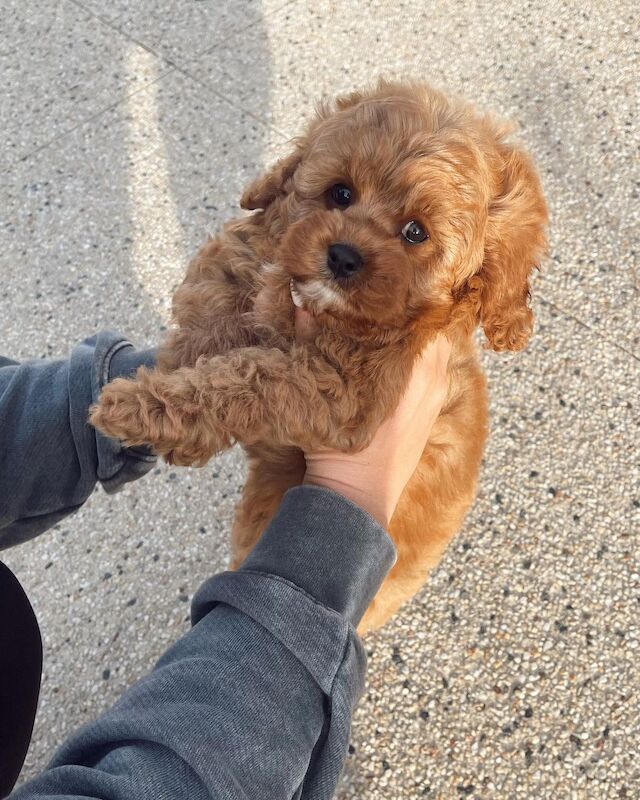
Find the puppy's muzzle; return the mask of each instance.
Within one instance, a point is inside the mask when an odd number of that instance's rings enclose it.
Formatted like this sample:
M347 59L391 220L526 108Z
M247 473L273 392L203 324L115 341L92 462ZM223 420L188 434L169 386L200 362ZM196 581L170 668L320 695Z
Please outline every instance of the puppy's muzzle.
M351 246L341 243L330 244L327 253L327 265L333 275L336 279L341 278L349 278L362 269L364 261L362 256L358 250Z

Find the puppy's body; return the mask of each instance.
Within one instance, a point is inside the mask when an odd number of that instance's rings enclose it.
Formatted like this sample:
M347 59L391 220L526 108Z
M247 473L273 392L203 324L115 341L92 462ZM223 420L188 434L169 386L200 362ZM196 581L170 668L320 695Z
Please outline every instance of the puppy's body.
M346 449L363 447L400 399L418 352L440 331L453 341L448 395L419 465L401 499L389 528L398 550L398 560L362 622L361 630L380 626L422 583L459 527L474 494L487 426L485 382L471 342L474 328L480 321L494 349L517 349L527 342L531 324L527 279L544 246L545 207L536 173L524 153L504 142L504 133L495 123L425 87L382 84L376 91L339 100L336 109L323 109L293 153L247 191L242 204L258 212L226 227L222 235L203 246L174 299L175 328L160 353L157 369L107 387L92 419L99 428L132 444L146 442L175 463L202 463L237 439L249 455L249 474L233 530L234 565L241 563L274 514L285 491L303 480L303 451L325 446ZM293 296L315 316L319 332L311 342L295 342Z
M446 402L434 426L419 467L405 490L389 528L398 551L398 560L360 625L361 631L381 626L421 585L460 526L473 497L486 433L487 416L485 382L470 337L455 340L449 364L450 385ZM264 221L252 218L229 226L223 238L206 244L189 268L188 277L174 299L174 313L178 327L159 355L158 368L167 371L194 364L198 356L215 356L238 345L260 344L264 339L289 351L294 341L293 310L288 277L271 284L276 271ZM250 463L242 499L237 507L232 536L233 567L242 562L274 515L286 490L303 482L305 464L301 449L265 443L245 446ZM208 314L192 316L197 303L202 303ZM197 321L197 328L190 327L190 320Z

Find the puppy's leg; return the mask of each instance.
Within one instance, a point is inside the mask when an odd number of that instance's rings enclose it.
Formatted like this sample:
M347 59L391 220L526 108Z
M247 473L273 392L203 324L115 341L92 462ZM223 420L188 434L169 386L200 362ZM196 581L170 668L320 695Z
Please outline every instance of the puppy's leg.
M158 351L157 366L167 372L183 366L194 366L200 356L210 357L241 347L266 343L275 347L277 335L274 330L260 324L261 316L254 313L255 299L265 286L259 258L247 241L256 233L256 224L249 219L234 224L221 236L206 243L189 265L184 281L175 292L172 304L174 327ZM286 298L288 283L284 285Z
M250 458L249 471L242 498L237 507L231 536L232 550L231 569L237 569L255 545L275 514L287 490L302 483L305 470L305 461L302 452L293 448L261 455L255 455Z
M221 429L214 429L201 423L202 409L193 385L186 380L181 370L170 373L140 368L134 380L118 378L105 386L97 404L91 408L90 422L105 435L118 439L127 447L151 445L155 452L164 456L170 464L203 466L212 454L230 447L232 443L230 436Z
M398 552L398 559L365 613L357 628L361 636L371 630L375 630L381 627L398 611L401 606L415 595L423 586L431 570L439 561L448 543L458 530L457 524L430 537L430 545L420 561L416 562L414 553L406 552Z
M201 465L236 440L246 445L262 444L304 448L320 445L347 450L365 446L371 435L371 421L364 419L358 398L348 391L345 380L319 355L310 353L304 346L293 345L291 352L253 347L236 350L209 360L199 360L195 368L182 368L169 374L141 369L135 380L118 379L105 387L98 404L92 411L91 422L105 434L121 439L128 446L146 443L172 463Z
M422 588L430 572L439 562L448 544L460 528L464 515L472 500L471 496L460 500L444 514L432 514L425 508L419 510L414 508L409 515L403 516L402 508L392 519L389 534L396 544L398 555L396 563L385 579L358 626L358 632L362 634L382 626L410 599Z

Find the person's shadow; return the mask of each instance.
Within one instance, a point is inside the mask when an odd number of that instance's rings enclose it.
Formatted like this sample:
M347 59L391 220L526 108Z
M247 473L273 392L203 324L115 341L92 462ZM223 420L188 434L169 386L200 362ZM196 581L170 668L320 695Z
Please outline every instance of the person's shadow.
M123 43L117 66L125 78L116 104L13 165L7 174L10 208L5 234L3 290L0 294L0 327L3 354L16 358L66 355L75 344L100 329L118 330L139 345L157 344L169 323L171 294L199 246L238 213L242 189L272 159L267 147L280 137L240 106L160 56L126 36L113 36ZM229 528L245 475L241 454L231 451L201 470L170 469L163 465L115 498L98 489L83 509L37 539L5 554L7 563L22 580L36 610L43 633L45 660L40 706L22 782L43 769L65 737L113 703L136 678L149 671L162 652L188 629L188 601L203 580L227 565ZM246 78L266 99L271 92L268 51ZM222 41L214 8L210 28L197 31L200 42ZM214 72L220 49L215 46L201 57ZM52 82L49 99L54 105L61 88ZM91 75L84 75L83 94L92 92ZM258 12L251 25L259 28L263 23ZM46 37L39 46L56 48Z

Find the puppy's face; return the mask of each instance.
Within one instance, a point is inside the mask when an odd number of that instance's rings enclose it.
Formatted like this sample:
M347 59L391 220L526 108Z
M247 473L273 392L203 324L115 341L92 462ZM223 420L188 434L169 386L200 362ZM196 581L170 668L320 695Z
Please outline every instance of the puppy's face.
M335 108L322 110L293 154L247 191L242 203L248 208L274 206L287 223L276 254L276 265L290 276L293 301L321 317L326 314L346 322L402 329L420 324L443 330L455 319L464 320L467 330L480 319L495 349L517 348L526 343L531 325L527 279L544 246L545 207L537 177L526 155L503 143L503 135L493 122L476 116L469 107L453 103L427 87L381 84L377 90L338 100Z
M277 261L293 278L293 298L313 311L402 328L419 313L439 282L452 221L462 203L452 203L453 184L421 151L425 142L419 115L410 107L402 111L393 105L360 105L329 118L312 132L306 154L293 176L292 196L288 208L290 222L277 254Z

